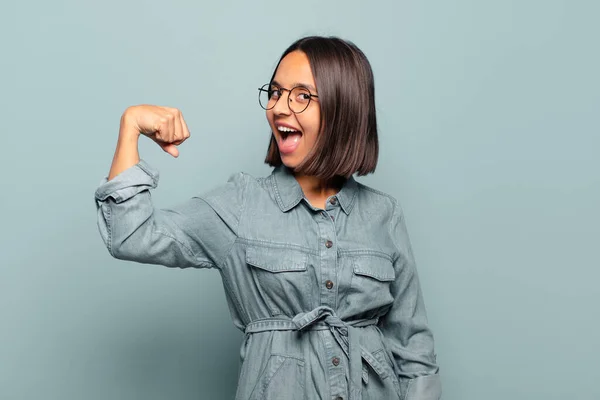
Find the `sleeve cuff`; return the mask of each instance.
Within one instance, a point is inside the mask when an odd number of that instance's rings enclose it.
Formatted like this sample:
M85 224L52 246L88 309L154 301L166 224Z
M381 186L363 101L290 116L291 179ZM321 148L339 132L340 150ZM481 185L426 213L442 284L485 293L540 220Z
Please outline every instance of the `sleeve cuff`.
M441 399L442 388L441 387L441 380L439 374L423 376L411 379L408 383L405 399L408 400L437 400Z
M95 197L97 201L105 201L108 197L112 197L116 203L122 202L145 190L156 188L159 180L159 172L142 159L139 163L125 170L109 181L106 176L102 179L95 193Z

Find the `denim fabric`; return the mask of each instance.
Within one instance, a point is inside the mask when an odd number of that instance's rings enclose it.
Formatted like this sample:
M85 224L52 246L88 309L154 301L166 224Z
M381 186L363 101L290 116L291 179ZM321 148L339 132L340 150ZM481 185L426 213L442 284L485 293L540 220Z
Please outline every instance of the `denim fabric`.
M313 208L305 199L300 186L286 167L275 168L270 176L258 178L242 173L232 175L228 182L217 188L170 209L155 209L149 191L158 185L159 172L142 160L110 181L103 180L95 193L100 233L111 255L120 259L179 268L216 268L220 271L233 323L246 334L241 350L241 366L236 399L347 399L351 400L370 399L435 400L441 398L441 386L435 357L433 336L429 328L415 264L402 213L395 198L349 179L339 193L329 198L325 209Z

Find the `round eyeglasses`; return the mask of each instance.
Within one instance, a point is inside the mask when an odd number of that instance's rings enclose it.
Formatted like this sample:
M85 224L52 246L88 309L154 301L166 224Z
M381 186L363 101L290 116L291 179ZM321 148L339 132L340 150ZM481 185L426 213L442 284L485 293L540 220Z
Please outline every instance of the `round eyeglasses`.
M318 98L318 96L310 93L308 89L302 86L298 86L291 89L282 88L271 84L266 84L257 90L259 90L259 103L262 108L266 110L271 110L282 96L284 91L289 92L287 104L289 108L293 113L297 114L306 110L313 98Z

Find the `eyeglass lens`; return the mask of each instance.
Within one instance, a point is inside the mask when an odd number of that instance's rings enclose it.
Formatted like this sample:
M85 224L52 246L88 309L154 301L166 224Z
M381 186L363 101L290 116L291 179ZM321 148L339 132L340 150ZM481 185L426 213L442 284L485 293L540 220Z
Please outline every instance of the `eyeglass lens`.
M300 113L306 109L311 100L311 95L307 88L300 87L294 87L289 93L288 103L290 110L296 113ZM261 89L259 92L259 100L261 107L267 110L272 109L280 98L285 97L285 92L288 89L282 89L272 85L266 84Z

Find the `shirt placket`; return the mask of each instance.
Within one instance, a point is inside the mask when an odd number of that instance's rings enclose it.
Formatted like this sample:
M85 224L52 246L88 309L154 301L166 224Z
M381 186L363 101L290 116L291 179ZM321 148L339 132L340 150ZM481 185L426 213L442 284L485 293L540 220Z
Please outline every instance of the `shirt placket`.
M317 219L319 238L320 270L321 274L320 284L320 297L321 301L320 306L326 306L336 310L337 304L337 291L338 287L337 282L337 252L338 246L336 232L336 220L339 207L337 197L333 196L327 201L325 210L321 211L320 215ZM348 394L346 392L347 386L343 353L342 349L338 346L331 334L328 332L323 335L327 361L330 387L330 393L333 399L346 399Z

